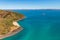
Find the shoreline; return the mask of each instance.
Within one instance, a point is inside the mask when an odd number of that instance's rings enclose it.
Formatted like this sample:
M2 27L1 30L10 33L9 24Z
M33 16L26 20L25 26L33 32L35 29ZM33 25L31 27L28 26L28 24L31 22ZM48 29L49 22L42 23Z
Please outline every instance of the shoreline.
M12 23L14 24L12 25L18 26L18 28L14 29L16 30L11 31L8 33L4 35L0 35L0 39L2 39L12 36L16 34L22 30L24 29L17 23L17 21L16 21Z
M5 11L4 10L0 10L0 19L3 18L2 20L0 20L2 22L0 23L2 29L1 29L0 39L3 39L3 38L9 37L16 34L16 33L20 32L23 29L18 23L19 20L21 20L25 18L25 16L23 14L20 14L16 12L7 11L5 10ZM8 30L6 30L6 28L5 28L6 25L8 27ZM4 32L6 32L5 35ZM11 22L10 24L9 22ZM8 31L7 33L6 31ZM9 27L8 27L9 26ZM5 29L5 30L4 29Z

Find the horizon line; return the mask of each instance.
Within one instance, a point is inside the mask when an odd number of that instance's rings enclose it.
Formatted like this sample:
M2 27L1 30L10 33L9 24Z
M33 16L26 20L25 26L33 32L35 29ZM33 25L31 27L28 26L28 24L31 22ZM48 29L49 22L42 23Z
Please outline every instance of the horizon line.
M60 9L0 9L1 10L60 10Z

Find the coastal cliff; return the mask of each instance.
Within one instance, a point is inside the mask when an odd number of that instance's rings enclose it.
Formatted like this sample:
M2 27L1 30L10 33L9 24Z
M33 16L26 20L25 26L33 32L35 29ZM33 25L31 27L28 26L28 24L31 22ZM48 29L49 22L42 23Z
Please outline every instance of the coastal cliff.
M17 22L18 21L24 19L26 17L24 15L14 12L4 10L0 10L0 39L2 39L13 35L17 33L23 29Z

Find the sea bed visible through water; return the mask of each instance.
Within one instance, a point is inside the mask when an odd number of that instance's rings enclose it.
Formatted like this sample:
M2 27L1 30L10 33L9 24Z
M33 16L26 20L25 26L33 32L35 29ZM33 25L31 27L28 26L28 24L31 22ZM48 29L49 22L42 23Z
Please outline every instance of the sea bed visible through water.
M23 14L27 17L26 18L20 21L17 22L24 28L22 31L15 35L4 39L5 40L60 40L60 10L13 10L14 12L18 12Z

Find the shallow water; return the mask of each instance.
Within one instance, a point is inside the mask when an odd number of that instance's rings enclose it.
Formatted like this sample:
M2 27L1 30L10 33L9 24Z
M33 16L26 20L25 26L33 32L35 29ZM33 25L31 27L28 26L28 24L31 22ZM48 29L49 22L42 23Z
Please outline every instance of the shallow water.
M60 40L60 10L13 10L13 11L21 13L25 15L27 17L25 19L18 22L24 29L22 31L15 35L4 39L5 40Z

